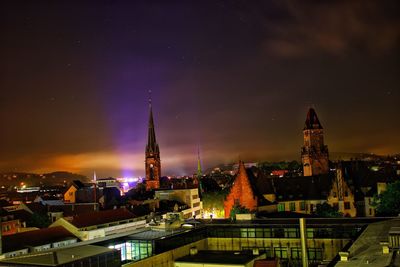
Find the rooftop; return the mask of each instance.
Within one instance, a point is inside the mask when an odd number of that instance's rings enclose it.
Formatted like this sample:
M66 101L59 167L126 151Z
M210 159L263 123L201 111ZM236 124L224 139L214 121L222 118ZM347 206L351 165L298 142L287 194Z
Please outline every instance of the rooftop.
M130 235L128 237L131 239L147 240L162 239L166 237L181 233L185 231L186 230L178 229L171 231L173 230L152 230L154 229L145 231Z
M125 209L114 209L112 210L99 211L84 213L80 214L74 217L71 223L77 227L80 228L89 226L98 225L114 222L126 220L136 218L132 213Z
M248 263L261 256L259 255L253 255L252 253L243 251L239 252L223 251L198 251L198 253L194 255L187 255L174 261L177 263L181 262L198 263L207 263L237 265L243 265Z
M44 252L40 252L36 253L13 258L7 259L0 261L0 264L11 264L10 266L16 265L19 266L26 264L26 265L41 266L60 266L61 264L65 264L76 261L81 259L86 258L105 253L112 252L113 250L105 247L89 245L85 245L87 246L66 248L54 251Z
M70 239L76 239L76 237L68 231L62 226L55 227L47 228L42 229L18 233L12 235L2 236L3 246L3 253L8 252L19 250L29 246L38 246L65 240Z
M362 266L367 265L371 267L386 266L400 266L398 265L390 265L391 262L400 263L399 254L391 252L387 254L383 254L381 242L388 242L389 238L389 232L392 227L400 227L400 219L393 219L391 220L383 221L370 224L362 234L355 241L348 250L349 254L349 258L348 261L339 261L335 266L341 267Z

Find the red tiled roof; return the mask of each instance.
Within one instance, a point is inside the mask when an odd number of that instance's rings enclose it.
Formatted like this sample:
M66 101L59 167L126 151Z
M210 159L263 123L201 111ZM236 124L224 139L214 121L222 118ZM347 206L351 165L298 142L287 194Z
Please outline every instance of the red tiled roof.
M131 219L135 217L132 213L125 209L116 209L114 210L109 210L93 212L86 213L80 214L74 217L71 223L77 227L77 228L81 228L84 227L104 224L114 222Z
M53 227L13 234L14 235L2 236L3 246L3 253L8 252L19 250L29 246L36 246L43 245L60 241L65 240L71 238L77 238L62 226L56 226L58 227Z

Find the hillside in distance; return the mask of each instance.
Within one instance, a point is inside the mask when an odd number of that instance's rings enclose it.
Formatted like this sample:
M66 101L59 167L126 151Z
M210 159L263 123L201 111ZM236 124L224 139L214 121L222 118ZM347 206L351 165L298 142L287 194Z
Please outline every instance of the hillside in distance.
M37 186L43 186L41 185L50 186L55 186L59 185L68 184L74 180L80 180L87 183L90 179L83 175L68 172L64 171L57 171L55 172L40 174L33 173L15 172L8 172L0 173L0 186L8 187L12 187L26 185L26 187Z

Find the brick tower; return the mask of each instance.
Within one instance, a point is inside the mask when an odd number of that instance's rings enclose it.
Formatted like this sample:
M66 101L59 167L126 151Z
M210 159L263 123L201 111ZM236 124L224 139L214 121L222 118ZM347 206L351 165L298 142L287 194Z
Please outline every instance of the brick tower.
M308 112L303 131L304 137L304 144L302 148L301 153L303 168L303 172L304 176L309 176L323 174L328 173L329 169L329 160L328 147L324 145L323 130L322 126L320 122L314 109L310 108Z
M155 133L151 99L149 101L150 113L148 129L148 141L146 146L145 157L145 166L146 176L145 178L146 190L156 189L160 187L161 167L160 154L159 150L159 146L156 141L156 137Z
M244 163L240 160L238 172L235 179L232 187L224 202L225 218L229 217L233 206L236 204L240 205L250 210L250 211L256 209L258 203L257 198L254 194L250 181L245 168Z

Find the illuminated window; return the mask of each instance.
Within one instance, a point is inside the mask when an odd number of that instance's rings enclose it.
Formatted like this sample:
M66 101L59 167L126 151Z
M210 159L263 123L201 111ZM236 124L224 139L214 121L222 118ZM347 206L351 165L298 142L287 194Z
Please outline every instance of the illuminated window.
M279 203L277 207L278 211L278 212L282 212L285 211L285 203Z
M274 255L276 258L280 258L284 259L288 258L287 251L287 249L285 248L276 247L275 249L274 247Z
M350 202L344 202L344 208L346 209L350 209Z
M322 249L320 248L309 248L308 251L308 259L311 260L317 260L319 261L323 259L322 254L323 256L322 251Z
M272 229L270 228L265 228L264 231L264 236L265 238L269 238L273 236L272 233Z
M291 258L294 259L301 259L301 249L299 248L291 248Z
M300 204L300 210L304 211L306 208L305 202L303 201L301 201Z
M260 228L256 228L256 237L259 238L263 238L264 236L263 237L264 229Z
M248 228L248 237L253 237L254 239L255 235L255 229L253 228Z
M296 209L296 207L295 202L290 202L290 211L295 211Z
M306 231L307 238L313 238L314 236L314 229L312 228L307 228Z
M284 229L285 233L285 238L296 238L300 237L299 232L299 230L295 228L286 228Z

